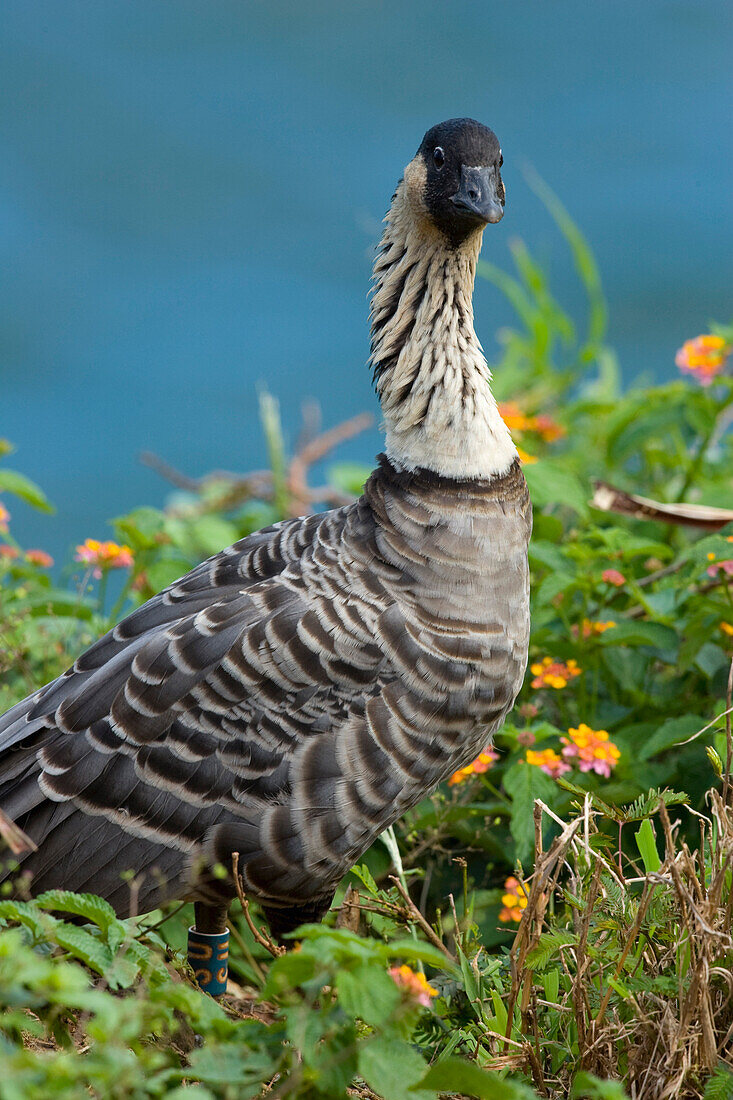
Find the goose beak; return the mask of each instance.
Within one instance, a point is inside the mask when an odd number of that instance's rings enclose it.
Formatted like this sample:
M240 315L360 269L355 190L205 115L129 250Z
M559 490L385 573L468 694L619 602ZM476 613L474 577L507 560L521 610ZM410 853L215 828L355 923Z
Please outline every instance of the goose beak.
M483 223L498 223L504 215L503 204L499 197L498 188L498 172L492 167L472 167L462 166L459 190L451 197L451 201L458 209L474 216Z

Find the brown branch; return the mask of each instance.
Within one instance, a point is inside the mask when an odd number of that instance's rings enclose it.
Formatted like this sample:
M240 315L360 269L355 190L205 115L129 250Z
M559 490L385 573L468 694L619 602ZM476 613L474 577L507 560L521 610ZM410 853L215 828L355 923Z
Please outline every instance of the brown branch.
M410 917L422 930L430 942L441 951L452 962L456 965L457 959L442 942L410 897L408 892L396 876L389 876L390 880L394 885L405 903Z
M0 835L15 856L28 851L36 851L37 847L36 843L9 817L0 809Z
M653 520L676 525L689 525L713 531L720 530L733 520L733 510L693 504L667 504L638 495L628 493L602 481L594 481L594 494L589 504L598 510L614 512L631 516L638 519Z
M249 911L249 902L244 893L241 877L239 873L239 852L232 852L232 860L233 876L237 895L241 905L246 922L256 942L268 951L271 956L276 959L283 955L286 950L283 946L275 944L263 928L259 930L255 926Z

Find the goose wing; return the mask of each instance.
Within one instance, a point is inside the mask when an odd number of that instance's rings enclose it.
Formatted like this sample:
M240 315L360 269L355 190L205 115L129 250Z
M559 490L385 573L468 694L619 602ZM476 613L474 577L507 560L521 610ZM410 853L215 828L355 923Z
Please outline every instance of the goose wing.
M0 719L0 804L40 846L25 862L38 889L53 885L97 889L125 908L121 871L157 868L167 883L149 881L140 900L149 906L167 891L174 897L194 875L193 859L228 861L232 850L240 850L247 885L256 893L284 900L314 896L322 879L333 879L334 847L351 851L363 842L364 824L346 838L333 816L339 767L333 733L354 723L369 693L390 678L387 663L373 636L382 593L373 563L373 518L361 502L326 514L282 523L248 537L207 561L140 608L84 653L67 672ZM394 789L384 755L374 742L364 742L355 764L382 804ZM360 567L370 562L368 584L359 583Z

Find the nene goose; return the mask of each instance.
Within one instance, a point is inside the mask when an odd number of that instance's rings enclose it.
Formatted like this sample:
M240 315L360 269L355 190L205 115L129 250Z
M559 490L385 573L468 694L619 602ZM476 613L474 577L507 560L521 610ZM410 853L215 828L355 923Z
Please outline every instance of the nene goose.
M137 875L139 912L172 898L195 899L201 929L219 931L234 891L232 854L238 852L244 890L259 901L276 937L324 915L342 876L381 832L481 750L511 708L525 672L529 629L527 548L531 522L528 495L516 451L489 389L490 374L473 326L472 291L483 229L503 216L502 154L494 132L475 121L457 118L430 129L395 190L373 272L371 365L385 420L386 450L356 503L327 512L278 523L221 551L142 606L80 656L69 671L14 707L0 721L0 806L39 846L19 860L35 891L55 887L100 893L124 916L130 907L129 869ZM230 870L225 879L211 873L216 863Z

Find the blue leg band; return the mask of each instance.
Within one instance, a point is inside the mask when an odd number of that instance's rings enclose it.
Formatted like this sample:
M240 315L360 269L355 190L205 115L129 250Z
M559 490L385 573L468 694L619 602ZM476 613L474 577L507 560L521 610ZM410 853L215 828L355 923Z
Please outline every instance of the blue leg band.
M190 926L188 934L188 960L195 973L196 980L203 991L215 997L221 995L226 991L228 971L229 929L221 933L209 934L201 932Z

